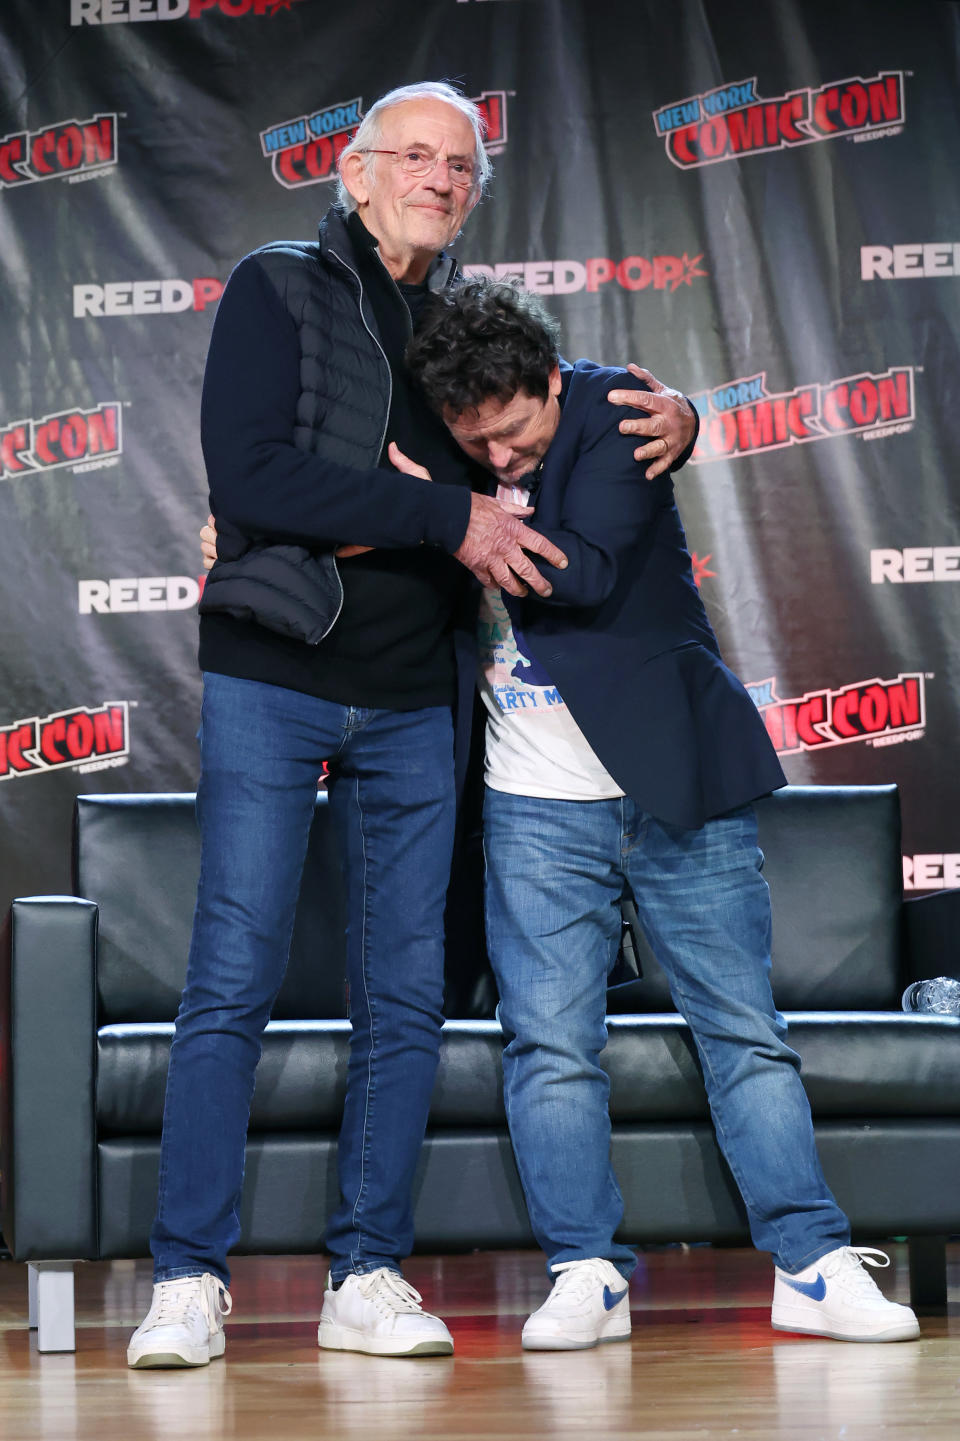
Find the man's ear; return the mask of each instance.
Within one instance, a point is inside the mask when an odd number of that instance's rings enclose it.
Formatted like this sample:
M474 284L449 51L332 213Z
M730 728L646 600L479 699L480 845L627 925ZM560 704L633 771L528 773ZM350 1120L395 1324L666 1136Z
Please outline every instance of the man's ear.
M559 397L562 389L562 379L559 364L556 364L551 371L548 380L548 393L549 397L554 398Z
M347 190L359 207L369 202L371 187L368 176L366 156L358 152L351 152L342 159L339 167L340 175Z

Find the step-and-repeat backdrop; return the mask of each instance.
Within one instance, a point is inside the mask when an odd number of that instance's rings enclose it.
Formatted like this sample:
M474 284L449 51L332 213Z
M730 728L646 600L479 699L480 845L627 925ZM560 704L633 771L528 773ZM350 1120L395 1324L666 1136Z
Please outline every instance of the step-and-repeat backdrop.
M198 531L207 509L197 418L204 358L219 295L235 261L268 240L309 237L332 198L337 155L367 107L388 88L426 78L453 78L485 109L496 180L456 247L466 265L541 292L563 323L566 355L643 364L693 397L702 415L701 443L677 485L696 573L727 658L749 687L793 783L900 783L904 806L904 884L913 892L960 884L960 584L958 297L960 293L960 5L923 0L784 0L752 6L694 0L357 0L4 0L0 17L0 592L0 897L68 889L71 805L77 792L193 789L196 780Z

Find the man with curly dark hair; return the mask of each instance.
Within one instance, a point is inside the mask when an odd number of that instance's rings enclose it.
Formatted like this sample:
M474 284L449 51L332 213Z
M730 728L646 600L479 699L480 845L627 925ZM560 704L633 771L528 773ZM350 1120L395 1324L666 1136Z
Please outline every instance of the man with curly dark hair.
M698 1048L718 1140L742 1193L754 1242L776 1260L773 1327L850 1340L889 1341L918 1335L914 1313L886 1300L870 1278L819 1167L807 1098L770 989L770 906L752 801L785 782L757 709L722 659L694 580L669 473L641 483L607 392L641 382L582 360L571 367L558 360L558 328L536 298L503 284L476 281L435 298L407 352L408 367L462 449L496 477L498 498L536 507L530 526L569 558L565 570L533 562L551 582L551 594L517 597L488 584L480 606L480 686L487 713L484 819L487 939L500 994L499 1016L506 1036L503 1095L534 1234L546 1252L554 1289L522 1329L528 1349L576 1349L630 1337L628 1279L637 1261L614 1237L624 1210L610 1159L609 1081L598 1060L605 1041L606 979L618 951L621 895L630 887L646 933ZM423 479L428 472L405 459L401 467Z

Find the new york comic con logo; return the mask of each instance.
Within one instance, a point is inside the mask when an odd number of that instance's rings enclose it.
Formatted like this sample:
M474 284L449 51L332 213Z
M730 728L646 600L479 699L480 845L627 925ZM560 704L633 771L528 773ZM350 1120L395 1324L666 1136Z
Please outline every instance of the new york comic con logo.
M88 410L73 408L35 420L31 419L19 420L0 428L0 480L10 480L24 475L70 466L79 472L115 465L122 452L122 428L121 407L118 402L107 402Z
M807 693L801 697L782 699L776 694L776 678L749 684L745 687L762 715L769 736L778 754L787 755L802 751L819 750L856 742L866 742L878 746L920 739L925 729L925 702L924 675L920 673L900 673L895 680L872 679L845 686L836 690L825 689Z
M845 136L862 141L898 133L905 119L903 71L883 72L868 80L858 77L829 83L818 88L806 87L764 100L756 94L756 78L725 85L656 110L652 115L657 135L663 137L668 157L679 168L690 169L724 161Z
M51 179L81 180L117 165L117 115L99 113L86 120L71 119L50 124L38 130L13 132L0 138L0 190Z
M907 432L915 420L914 367L900 367L877 374L866 372L829 382L806 385L788 392L768 393L765 372L733 381L690 397L702 418L699 437L690 462L695 464L743 457L797 444L859 433L867 441Z
M31 717L0 728L0 781L57 770L74 769L85 772L126 764L129 756L129 702L106 702L98 708L78 707L41 717Z
M290 189L335 180L340 156L350 142L363 117L362 98L357 97L275 125L260 133L261 150L265 158L270 159L273 176L284 187ZM490 154L500 154L507 141L507 92L485 92L474 100L483 117L485 130L485 147Z

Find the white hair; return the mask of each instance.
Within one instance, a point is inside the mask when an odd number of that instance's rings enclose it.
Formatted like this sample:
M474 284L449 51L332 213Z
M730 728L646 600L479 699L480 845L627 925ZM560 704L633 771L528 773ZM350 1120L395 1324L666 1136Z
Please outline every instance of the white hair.
M476 174L474 194L482 193L492 172L492 165L483 144L485 122L479 107L462 93L446 82L428 81L397 88L387 93L376 101L365 114L353 139L342 151L338 163L341 173L338 180L337 199L347 214L357 208L357 203L344 184L342 173L343 162L353 153L359 154L379 148L382 137L382 122L385 112L407 102L424 99L434 99L450 105L462 113L470 122L475 138L475 168ZM370 154L363 154L368 173L375 157Z

